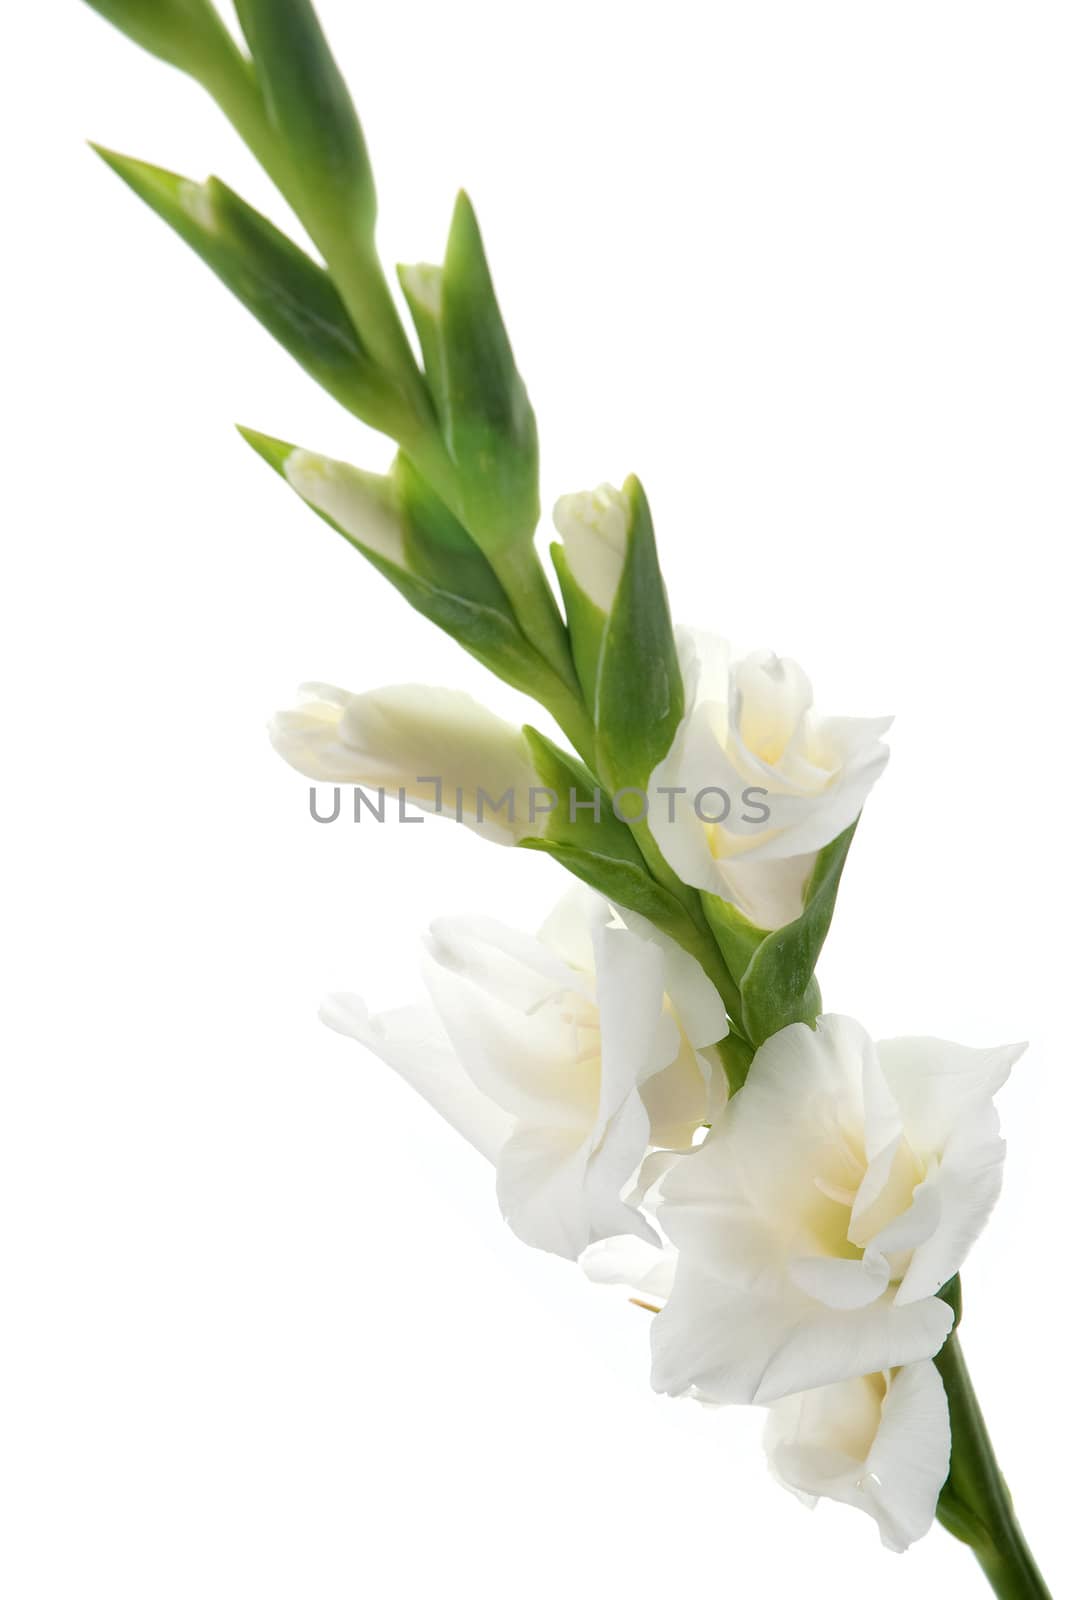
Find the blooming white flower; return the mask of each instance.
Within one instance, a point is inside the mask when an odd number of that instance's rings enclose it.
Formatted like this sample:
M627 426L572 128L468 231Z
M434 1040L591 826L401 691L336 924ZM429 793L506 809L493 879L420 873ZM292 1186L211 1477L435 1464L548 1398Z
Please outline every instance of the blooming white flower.
M574 493L560 497L553 509L554 524L562 539L569 568L578 586L599 610L608 613L612 610L627 551L631 511L626 494L608 484L604 484L594 491Z
M932 1360L908 1364L891 1373L880 1372L816 1389L781 1400L771 1407L764 1440L773 1475L810 1507L826 1496L859 1509L875 1518L884 1546L899 1553L925 1534L933 1523L940 1491L948 1475L951 1447L949 1412L943 1383Z
M845 1017L825 1016L814 1030L798 1023L773 1036L757 1052L747 1080L696 1152L676 1163L662 1181L658 1220L679 1252L673 1290L652 1331L653 1383L663 1393L691 1392L722 1402L761 1402L925 1360L941 1349L954 1315L936 1293L959 1269L999 1193L1004 1151L992 1098L1024 1047L975 1050L933 1039L913 1038L874 1044L860 1025Z
M885 1546L899 1552L924 1535L932 1524L940 1491L948 1475L951 1446L949 1414L943 1383L932 1361L926 1360L787 1396L771 1405L763 1438L771 1470L778 1481L812 1509L822 1497L839 1500L874 1517ZM679 1256L673 1245L656 1246L638 1238L624 1236L597 1242L584 1252L579 1263L593 1282L627 1287L652 1312L672 1294ZM693 1390L694 1398L705 1399L703 1392Z
M302 704L277 714L268 728L274 748L290 765L313 780L379 789L424 810L439 810L471 826L492 842L511 844L541 832L542 812L533 809L533 797L542 793L523 733L463 692L433 686L401 685L355 694L328 685L310 684L301 687Z
M724 640L680 630L677 643L686 687L686 711L668 754L651 775L650 827L664 856L684 882L734 903L759 927L776 928L797 917L816 853L857 819L867 795L886 764L889 749L880 742L892 719L820 718L813 712L810 680L794 662L765 653L734 659Z
M728 1031L723 1004L697 964L679 950L669 963L661 936L635 932L613 921L608 907L586 894L572 894L536 939L482 918L443 919L432 927L424 975L435 1009L388 1012L373 1019L353 996L328 999L321 1015L330 1026L361 1041L399 1072L497 1167L498 1196L506 1221L525 1242L573 1259L596 1238L632 1232L657 1240L637 1209L621 1198L650 1146L690 1139L725 1101L726 1084L714 1052L702 1052Z

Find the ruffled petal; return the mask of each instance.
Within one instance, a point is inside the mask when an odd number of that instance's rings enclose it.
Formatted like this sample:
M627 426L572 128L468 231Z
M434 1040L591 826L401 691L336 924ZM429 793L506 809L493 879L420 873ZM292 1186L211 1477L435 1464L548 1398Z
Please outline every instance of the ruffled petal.
M513 1130L514 1120L476 1087L461 1065L436 1015L428 1009L403 1008L370 1017L362 1000L356 995L339 994L328 997L321 1006L320 1017L329 1027L365 1045L392 1068L477 1149L494 1163Z
M866 1512L876 1520L885 1547L900 1552L928 1532L949 1467L951 1440L947 1402L941 1379L931 1361L907 1364L889 1379L879 1373L789 1397L772 1407L764 1441L773 1474L809 1506L825 1496Z

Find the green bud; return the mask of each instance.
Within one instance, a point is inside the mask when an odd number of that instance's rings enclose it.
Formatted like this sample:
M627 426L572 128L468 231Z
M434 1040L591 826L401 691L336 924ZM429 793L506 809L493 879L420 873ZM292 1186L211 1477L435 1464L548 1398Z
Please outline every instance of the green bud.
M801 915L793 922L768 934L754 928L737 912L712 896L703 895L707 918L730 968L739 965L740 944L732 941L751 938L755 947L739 979L743 1025L751 1042L756 1047L784 1027L796 1022L813 1023L821 1010L821 999L814 973L833 915L839 884L857 824L853 824L817 854L814 870L805 890ZM725 933L732 928L733 932L728 942Z
M447 451L455 467L460 513L465 524L492 561L505 547L530 541L539 517L537 430L534 415L516 365L497 301L476 218L468 197L462 192L456 204L443 267L402 267L399 274L421 345L425 369Z
M629 787L644 789L654 767L666 755L684 712L684 692L666 594L661 575L648 503L638 480L629 478L620 492L606 486L593 494L569 496L557 504L554 518L565 543L553 552L565 602L574 662L595 726L600 775L617 790Z
M375 188L366 145L350 94L329 48L310 0L235 0L238 17L252 55L269 122L289 152L300 175L303 192L314 198L317 211L331 214L341 232L349 232L371 250L377 209Z
M521 631L507 596L480 550L403 454L398 457L389 476L377 475L243 428L243 437L287 482L305 503L352 545L420 612L508 683L547 703L561 685Z
M100 148L101 157L155 213L171 226L296 361L325 389L368 424L389 433L399 424L397 393L382 378L365 349L328 274L270 222L215 177L202 184Z
M147 51L196 78L212 75L221 64L233 68L239 53L209 0L86 0L90 7Z

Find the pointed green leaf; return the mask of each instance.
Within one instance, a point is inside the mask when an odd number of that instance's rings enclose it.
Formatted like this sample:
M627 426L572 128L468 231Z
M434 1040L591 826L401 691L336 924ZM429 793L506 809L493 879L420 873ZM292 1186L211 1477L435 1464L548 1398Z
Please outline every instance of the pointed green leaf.
M821 999L813 974L832 919L840 879L857 824L853 824L819 853L805 894L802 913L794 922L767 935L759 944L741 980L742 1020L750 1039L756 1046L785 1026L798 1021L812 1023L820 1011Z
M272 224L215 177L202 184L111 151L97 149L102 158L152 210L173 228L256 318L321 386L372 426L391 432L397 419L393 390L380 379L327 273Z
M508 600L484 556L404 457L399 457L389 477L367 473L243 427L242 436L323 520L357 549L418 610L504 680L539 699L548 700L562 687L521 631Z
M593 714L596 707L599 663L607 618L573 578L562 544L555 543L549 548L565 607L572 657L586 703Z
M575 673L562 620L531 540L539 517L538 440L534 415L517 368L496 298L476 217L464 192L455 206L444 266L402 266L397 270L421 345L426 380L453 475L451 505L492 564L528 637L571 692L576 692Z
M234 44L209 0L86 0L90 7L143 48L181 70L197 77L212 73L222 64L232 70L239 56Z
M289 150L306 193L315 194L318 208L329 208L370 249L376 220L376 199L374 182L364 137L349 91L332 55L310 0L235 0L239 20L250 49L270 123Z
M444 419L446 445L458 468L467 526L486 549L532 537L539 517L538 440L534 414L516 364L495 294L478 224L467 194L458 196L448 241L442 279L442 318L448 414Z
M576 859L585 858L593 865L603 863L602 870L625 868L647 874L643 858L628 828L614 813L610 797L600 790L588 769L574 757L561 750L537 730L526 726L523 730L531 751L534 766L542 784L557 798L557 805L546 817L541 838L533 843L542 847L559 846L570 852Z
M701 895L704 913L735 980L740 983L757 950L769 935L769 931L755 926L734 904L704 891Z
M443 342L442 307L443 268L427 264L397 267L398 278L412 317L421 351L428 385L440 423L444 430L449 408L447 389L446 357Z
M600 774L618 790L627 786L645 789L653 768L666 755L684 713L684 691L666 593L659 566L650 511L643 489L634 477L623 486L631 507L627 553L599 657L595 710L595 721Z

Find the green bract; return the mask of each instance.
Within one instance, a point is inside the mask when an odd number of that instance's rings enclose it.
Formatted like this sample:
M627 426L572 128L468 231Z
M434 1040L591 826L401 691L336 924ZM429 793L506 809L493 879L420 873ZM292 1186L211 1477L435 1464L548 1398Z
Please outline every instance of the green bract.
M254 316L322 387L354 414L389 433L404 426L405 413L399 410L397 395L370 358L328 273L271 223L215 177L200 183L98 147L98 153L135 193L178 233Z
M238 52L209 0L86 0L91 7L142 47L181 70L198 77L208 76L216 71L233 66Z

